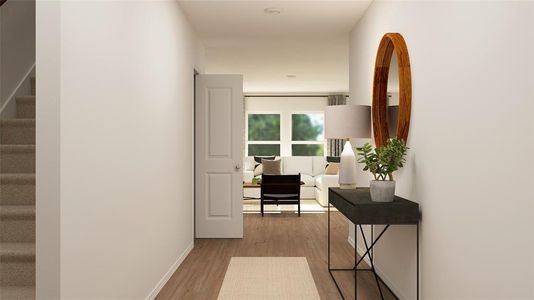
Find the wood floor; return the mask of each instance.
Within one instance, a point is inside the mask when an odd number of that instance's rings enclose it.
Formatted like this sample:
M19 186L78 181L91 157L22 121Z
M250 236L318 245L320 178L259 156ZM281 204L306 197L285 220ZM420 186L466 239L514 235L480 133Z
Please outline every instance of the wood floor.
M327 269L327 213L305 213L298 217L293 213L283 213L281 214L267 214L262 218L260 214L244 214L244 239L196 239L194 248L158 295L157 299L196 299L203 300L216 299L231 257L238 256L298 256L307 258L316 285L321 299L341 299ZM332 266L345 268L353 266L354 249L347 243L348 229L348 221L337 211L332 214ZM358 272L358 299L363 300L381 299L372 272ZM353 299L354 287L354 279L353 272L337 272L336 279L340 282L346 298ZM395 299L384 286L385 299Z

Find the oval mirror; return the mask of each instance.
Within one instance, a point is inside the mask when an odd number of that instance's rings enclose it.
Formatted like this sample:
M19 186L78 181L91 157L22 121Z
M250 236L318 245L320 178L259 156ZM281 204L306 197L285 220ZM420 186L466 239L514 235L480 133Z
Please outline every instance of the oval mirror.
M387 113L388 133L388 137L392 138L396 137L397 129L398 116L399 98L399 85L398 68L398 64L397 57L395 52L393 52L392 56L389 70L388 74L387 89Z
M373 127L375 143L377 147L383 146L389 139L395 137L407 141L410 122L411 102L411 72L408 51L403 37L398 33L386 33L382 39L379 46L375 63L375 70L373 86L373 98L372 105Z

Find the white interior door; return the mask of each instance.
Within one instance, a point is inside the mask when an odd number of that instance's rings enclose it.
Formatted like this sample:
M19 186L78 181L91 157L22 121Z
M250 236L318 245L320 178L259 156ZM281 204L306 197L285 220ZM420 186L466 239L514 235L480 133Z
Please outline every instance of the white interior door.
M197 238L243 238L242 194L242 172L241 167L243 156L243 75L197 75L196 79L195 114L195 157L196 161L195 184L195 229Z

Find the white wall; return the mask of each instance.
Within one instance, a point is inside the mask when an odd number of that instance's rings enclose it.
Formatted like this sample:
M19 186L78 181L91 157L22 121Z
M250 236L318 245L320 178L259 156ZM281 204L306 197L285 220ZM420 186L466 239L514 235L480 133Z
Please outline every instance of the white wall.
M147 297L165 275L193 246L192 126L193 68L203 69L202 59L197 54L201 48L176 1L69 1L58 4L59 20L44 9L38 9L38 25L58 24L46 33L58 33L58 49L38 48L38 67L47 66L46 59L58 56L54 66L40 70L40 78L55 69L59 75L46 83L59 86L59 101L49 103L57 109L49 115L50 107L38 106L38 134L43 131L42 125L58 124L59 145L56 150L44 153L38 148L38 164L53 171L57 164L46 166L44 159L59 156L59 201L40 184L37 202L60 201L60 299L141 299ZM55 212L46 212L38 207L37 219L55 221ZM38 261L38 296L44 291L39 281L43 280ZM41 169L37 181L46 180L47 169ZM43 41L45 32L38 32L38 41ZM44 7L55 4L41 3ZM39 139L44 146L47 142Z
M291 123L292 113L301 113L324 112L328 102L328 97L257 97L251 96L245 98L245 110L246 114L251 113L275 113L280 114L281 130L280 134L281 148L280 156L291 156ZM245 154L247 153L245 148Z
M532 168L534 164L534 81L534 4L530 2L376 2L372 4L351 34L350 67L350 94L357 104L371 104L374 59L381 36L387 32L398 32L404 35L410 53L413 92L412 119L408 144L410 148L407 166L397 174L397 194L420 203L422 210L421 273L422 299L534 299L534 200ZM388 232L375 253L378 266L403 299L414 299L415 291L415 231L408 227L397 227Z
M17 1L8 1L0 7L0 106L2 118L11 118L15 117L16 111L15 101L6 102L11 98L14 92L16 96L24 94L28 95L30 90L30 85L29 80L23 81L28 73L31 71L35 62L35 1L33 0ZM18 89L19 84L24 85Z
M37 299L48 300L55 300L60 299L60 163L60 87L61 83L60 64L60 3L56 1L38 1L36 8L36 78L40 78L37 89L36 114L36 184L36 287Z

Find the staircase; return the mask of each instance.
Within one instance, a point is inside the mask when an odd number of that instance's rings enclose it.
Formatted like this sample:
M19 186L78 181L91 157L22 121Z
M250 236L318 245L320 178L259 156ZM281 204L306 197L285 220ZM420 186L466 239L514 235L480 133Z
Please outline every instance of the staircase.
M32 77L30 96L19 97L15 98L17 115L15 119L0 120L0 296L0 300L15 299L35 299L35 293L35 79Z

